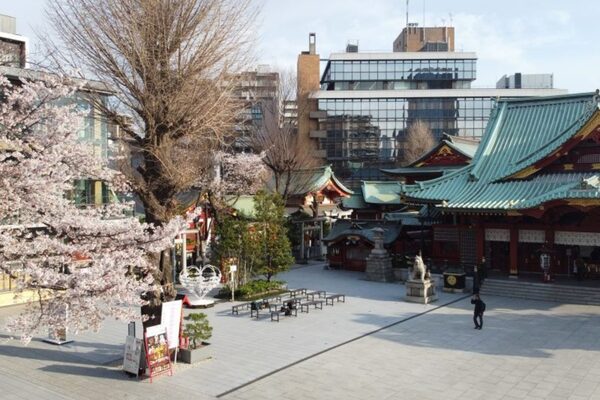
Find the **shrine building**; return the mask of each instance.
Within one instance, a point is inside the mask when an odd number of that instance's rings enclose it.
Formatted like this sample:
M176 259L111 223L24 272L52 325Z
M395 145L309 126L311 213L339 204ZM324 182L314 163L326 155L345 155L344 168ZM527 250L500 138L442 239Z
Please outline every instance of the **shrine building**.
M585 278L600 277L600 122L599 97L597 92L543 98L500 100L492 113L481 143L470 164L434 179L402 187L402 201L414 205L426 205L442 214L440 223L434 224L430 252L433 263L462 266L472 266L486 261L487 268L512 276L531 273L540 273L540 254L550 254L551 272L556 275L572 276L574 260L585 264Z

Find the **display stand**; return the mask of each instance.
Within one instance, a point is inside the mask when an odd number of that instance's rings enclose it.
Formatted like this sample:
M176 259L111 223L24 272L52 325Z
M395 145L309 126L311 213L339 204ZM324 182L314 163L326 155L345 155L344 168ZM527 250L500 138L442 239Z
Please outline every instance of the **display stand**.
M171 377L173 373L170 355L166 326L158 326L148 327L144 335L145 348L146 354L146 359L151 384L154 377L168 373Z
M68 307L66 304L64 307L63 314L64 326L59 329L54 329L50 328L48 334L48 338L43 339L45 342L57 345L61 345L73 342L73 340L68 338L68 329L67 325L68 317Z
M139 373L142 355L142 340L134 337L136 336L127 336L126 341L123 360L123 370L127 373L133 375L137 377Z

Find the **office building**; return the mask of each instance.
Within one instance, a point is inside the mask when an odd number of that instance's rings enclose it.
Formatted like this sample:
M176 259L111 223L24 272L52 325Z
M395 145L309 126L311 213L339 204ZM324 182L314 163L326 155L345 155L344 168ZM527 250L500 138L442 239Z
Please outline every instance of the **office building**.
M309 35L309 51L298 55L298 116L299 134L306 145L307 151L312 151L322 164L330 164L344 183L355 188L364 180L380 180L391 179L381 172L381 168L393 168L403 165L403 147L406 135L412 124L419 120L425 123L437 139L447 134L478 140L483 134L491 111L497 99L553 95L566 93L565 91L551 88L494 88L484 89L471 87L477 76L477 55L472 52L454 52L454 27L421 28L411 23L394 42L394 52L380 53L361 52L353 48L351 52L330 54L321 76L319 66L320 57L316 52L316 35Z

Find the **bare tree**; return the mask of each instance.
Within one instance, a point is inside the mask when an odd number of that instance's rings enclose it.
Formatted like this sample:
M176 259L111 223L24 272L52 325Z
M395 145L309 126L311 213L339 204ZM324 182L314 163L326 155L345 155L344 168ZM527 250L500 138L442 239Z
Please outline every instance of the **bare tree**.
M277 93L274 99L269 101L262 101L259 105L263 112L263 119L260 125L254 127L253 142L255 149L264 153L263 161L271 173L274 184L274 189L286 200L293 188L306 183L297 181L303 176L309 176L309 174L302 174L297 172L318 166L312 154L306 149L302 148L301 143L298 137L297 126L296 80L295 75L292 71L287 70L279 73L280 79Z
M436 145L436 141L427 123L421 120L417 120L409 126L407 135L404 144L402 164L410 164L416 160Z
M257 11L248 0L49 0L48 13L61 44L60 51L52 51L61 61L72 60L86 76L103 81L116 90L116 102L100 105L113 122L122 122L122 114L127 114L132 123L123 127L123 145L136 160L126 172L134 183L134 189L144 207L147 222L162 226L181 211L177 196L194 186L200 174L211 171L214 150L222 146L224 137L232 130L240 105L231 94L236 82L233 78L248 59L250 45L250 30ZM174 295L169 252L165 251L158 255L161 273L160 281L168 298Z

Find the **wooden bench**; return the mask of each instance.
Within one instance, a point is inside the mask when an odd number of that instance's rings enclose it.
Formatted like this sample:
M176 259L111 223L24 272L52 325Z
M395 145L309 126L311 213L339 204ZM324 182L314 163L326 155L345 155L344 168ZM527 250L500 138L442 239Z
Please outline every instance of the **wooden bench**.
M302 312L304 312L308 313L309 311L310 306L313 305L316 310L318 308L322 310L323 308L323 300L315 300L313 301L312 301L304 303L300 303L301 311ZM306 311L303 310L307 309L306 310Z
M307 289L305 288L300 288L298 289L292 289L288 291L289 296L292 297L296 297L299 295L303 295L307 293Z
M271 304L269 302L265 301L256 301L251 303L250 310L251 312L250 316L252 319L256 313L256 318L259 319L259 315L261 311L269 309L270 312L271 308ZM254 303L254 306L252 306L252 303Z
M310 298L310 300L314 301L314 297L317 296L320 298L325 297L326 295L326 291L318 290L320 291L316 291L310 292L305 293L307 300Z
M262 301L270 303L271 302L280 302L282 301L282 297L281 295L278 295L274 296L262 299Z
M336 302L341 302L339 301L345 302L345 295L343 294L333 294L325 297L325 301L326 305L330 305L333 306L333 303L334 299L338 301ZM331 302L331 304L328 303Z
M287 307L288 303L292 301L293 307L297 308L300 303L301 303L301 299L297 298L292 298L287 300L286 300L281 303L273 303L269 305L269 307L270 311L277 310L281 308L282 307Z
M232 314L239 315L239 311L240 309L244 310L246 309L250 309L251 302L247 302L249 303L244 303L232 306Z
M272 311L271 312L271 321L274 321L274 317L276 316L276 321L279 322L281 313L282 315L283 313L285 317L286 310L276 309L278 310ZM297 308L293 308L289 311L291 311L291 314L286 316L293 316L297 317L298 313L297 314L298 310Z

